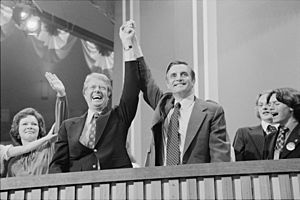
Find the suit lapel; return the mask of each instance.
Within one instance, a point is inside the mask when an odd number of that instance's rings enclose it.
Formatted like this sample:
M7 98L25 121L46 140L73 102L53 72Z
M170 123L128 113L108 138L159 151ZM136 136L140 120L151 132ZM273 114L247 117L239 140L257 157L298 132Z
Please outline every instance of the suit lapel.
M193 139L196 135L204 120L207 114L204 111L208 108L202 104L201 103L199 99L196 99L195 102L194 107L191 114L187 129L185 142L183 152L183 156L190 145Z
M85 114L73 121L72 125L70 126L70 130L71 136L69 138L74 142L72 143L76 143L78 142L83 130L85 122L87 115L87 113L85 113Z
M154 118L152 122L152 127L153 127L157 124L163 121L167 116L170 110L172 109L174 101L174 97L172 96L167 96L161 101L162 102L158 104L157 109L155 109L154 114Z
M287 158L288 155L299 145L300 145L300 124L298 124L293 130L289 136L282 151L280 155L280 158Z
M250 140L251 138L252 142L254 145L258 153L261 158L263 157L264 143L265 139L264 136L264 132L261 126L258 126L254 128L252 134L248 134L250 135Z
M96 124L96 133L95 144L97 144L102 135L105 128L108 120L110 116L111 112L110 110L109 112L107 112L103 115L102 115L97 119Z

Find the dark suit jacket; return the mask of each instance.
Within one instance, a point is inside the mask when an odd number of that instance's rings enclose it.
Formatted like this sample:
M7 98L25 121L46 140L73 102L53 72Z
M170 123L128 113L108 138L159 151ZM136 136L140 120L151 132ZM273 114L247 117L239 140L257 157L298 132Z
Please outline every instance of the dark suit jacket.
M235 153L236 161L258 160L262 160L266 159L268 152L266 148L269 144L276 136L276 134L272 135L264 136L265 134L263 129L261 125L257 125L259 126L247 127L239 128L236 133L233 144L234 149Z
M90 149L80 143L79 141L86 119L87 113L80 117L74 118L64 121L59 131L58 140L55 145L55 152L50 167L50 173L69 172L92 170L96 170L99 161L101 169L107 169L128 167L132 167L129 157L126 150L126 141L128 130L135 115L137 107L139 90L138 83L138 63L137 61L125 62L125 76L123 92L120 101L119 105L99 117L96 122L96 143L94 149Z
M279 158L282 159L296 158L300 158L300 122L293 130L290 134L286 141L284 146L280 154ZM268 159L273 159L274 155L274 149L276 144L276 140L277 136L270 142L269 151L271 152L268 157ZM277 134L278 136L278 133Z
M191 115L187 130L183 153L183 157L182 164L203 163L227 161L230 161L230 145L227 133L223 108L215 102L204 101L195 97L195 103ZM141 90L143 91L145 100L154 110L154 117L152 125L152 129L154 141L153 146L150 147L146 163L147 166L159 166L163 165L163 124L172 106L173 97L171 93L164 94L155 83L147 66L143 58L139 58L140 63L139 68L141 84Z

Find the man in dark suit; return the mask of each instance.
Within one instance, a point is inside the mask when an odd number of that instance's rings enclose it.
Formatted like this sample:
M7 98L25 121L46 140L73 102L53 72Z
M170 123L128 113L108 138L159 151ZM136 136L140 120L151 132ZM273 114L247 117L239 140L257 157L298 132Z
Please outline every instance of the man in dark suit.
M279 159L300 158L300 91L290 88L280 88L272 91L267 98L267 100L270 105L270 110L273 117L273 122L280 124L279 130L274 140L270 143L269 150L271 153L268 158L276 160Z
M118 168L127 168L132 167L132 165L126 149L126 141L128 130L135 115L138 103L138 96L139 92L138 81L138 61L125 62L125 77L123 91L119 104L112 109L108 107L108 103L111 96L111 82L105 74L92 73L87 76L83 87L83 94L88 106L88 111L82 116L69 119L63 122L58 133L58 140L55 145L55 152L50 167L50 173L69 172L92 170L98 170Z
M166 76L166 80L168 88L171 92L163 93L155 83L147 66L142 56L141 48L138 44L135 34L132 34L132 40L126 44L123 43L124 48L132 48L134 52L133 56L138 58L139 63L140 86L143 93L145 101L154 109L154 119L152 125L153 137L154 145L148 155L147 166L160 166L199 163L230 161L230 144L228 138L223 108L215 102L198 99L194 94L195 74L193 70L187 63L180 61L172 62L167 69ZM129 33L134 33L134 23L129 23L127 29ZM175 137L171 135L175 132ZM176 117L173 116L175 112ZM176 160L174 163L174 157Z
M267 97L270 91L264 91L257 96L256 103L256 114L260 121L260 125L248 127L239 128L236 133L233 144L235 155L236 161L260 160L268 159L266 158L269 153L268 148L267 148L270 142L276 135L279 124L273 124L273 120L270 111L270 107L267 102Z

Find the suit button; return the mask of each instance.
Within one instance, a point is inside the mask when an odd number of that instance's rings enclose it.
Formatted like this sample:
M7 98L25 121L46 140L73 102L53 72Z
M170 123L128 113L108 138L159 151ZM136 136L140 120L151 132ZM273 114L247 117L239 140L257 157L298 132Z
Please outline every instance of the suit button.
M92 150L96 153L97 151L97 149Z
M93 168L97 168L96 167L95 163L94 165L92 165Z

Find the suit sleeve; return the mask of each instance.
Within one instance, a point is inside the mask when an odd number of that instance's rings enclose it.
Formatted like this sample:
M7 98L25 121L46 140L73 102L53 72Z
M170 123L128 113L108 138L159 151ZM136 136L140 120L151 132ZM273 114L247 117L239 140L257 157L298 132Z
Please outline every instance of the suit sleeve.
M233 144L234 151L235 153L236 161L244 161L245 142L244 141L243 133L242 129L238 129L235 136Z
M140 90L138 84L139 84L138 69L138 62L136 61L127 61L129 62L125 62L125 77L123 89L122 94L119 105L120 110L120 114L124 120L127 124L131 124L132 121L135 116L137 108L139 96L139 92Z
M58 139L56 143L55 144L55 152L53 156L52 160L49 167L49 173L55 173L68 172L69 170L69 155L68 140L66 126L66 121L64 121L61 126L58 133Z
M68 106L67 97L65 96L61 97L57 97L56 101L55 110L55 132L58 132L60 126L64 120L68 118Z
M231 149L229 139L229 137L226 130L226 125L224 112L222 107L220 106L219 105L212 119L211 123L211 127L209 143L210 151L211 162L229 162L231 159L230 153Z
M155 109L158 104L159 101L163 95L163 93L155 82L153 78L150 70L145 61L143 57L139 57L141 58L138 58L139 64L140 88L143 93L144 100L146 101L149 106L153 109Z

